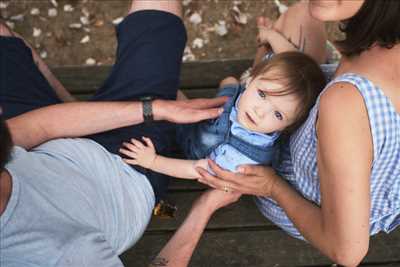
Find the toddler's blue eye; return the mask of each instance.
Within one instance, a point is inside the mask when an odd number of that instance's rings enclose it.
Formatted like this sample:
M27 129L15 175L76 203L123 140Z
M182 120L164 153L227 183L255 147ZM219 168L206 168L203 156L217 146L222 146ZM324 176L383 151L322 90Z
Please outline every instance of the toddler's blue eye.
M283 116L279 111L275 111L274 113L275 117L279 120L283 120Z
M258 89L257 92L260 97L264 99L265 99L266 95L265 92L261 91L263 90Z

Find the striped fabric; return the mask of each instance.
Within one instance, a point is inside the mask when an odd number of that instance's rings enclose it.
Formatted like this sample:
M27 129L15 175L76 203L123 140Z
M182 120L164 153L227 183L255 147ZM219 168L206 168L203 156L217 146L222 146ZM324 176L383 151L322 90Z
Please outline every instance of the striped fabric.
M371 202L370 225L370 235L376 234L381 231L390 232L400 224L400 118L389 98L385 96L382 90L367 79L357 74L347 73L336 78L327 85L325 90L334 83L345 82L352 84L358 89L364 100L368 113L373 141L374 155L370 182ZM277 172L281 175L299 192L307 199L319 205L321 201L320 187L317 163L317 141L315 125L319 106L319 98L311 111L308 119L298 131L290 137L290 145L282 150L282 156L279 164L276 168ZM280 207L273 200L266 198L256 198L257 205L262 213L269 219L291 235L297 238L304 239Z

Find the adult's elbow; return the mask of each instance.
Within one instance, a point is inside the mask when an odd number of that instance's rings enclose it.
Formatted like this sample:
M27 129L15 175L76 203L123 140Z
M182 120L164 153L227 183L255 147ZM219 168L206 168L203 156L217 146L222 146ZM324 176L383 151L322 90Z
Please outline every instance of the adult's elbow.
M368 244L356 246L351 247L347 246L335 249L332 255L331 259L337 264L348 267L355 267L359 265L366 255L368 251L369 247L369 242L366 243Z

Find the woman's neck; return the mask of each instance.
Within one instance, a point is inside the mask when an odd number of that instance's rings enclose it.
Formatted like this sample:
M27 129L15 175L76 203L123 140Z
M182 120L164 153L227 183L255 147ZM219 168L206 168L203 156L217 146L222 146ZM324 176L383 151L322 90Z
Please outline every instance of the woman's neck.
M341 61L338 69L337 74L338 75L348 72L353 72L366 75L375 73L379 74L383 73L395 77L399 77L400 71L400 44L398 44L392 48L388 49L377 45L365 51L359 55L351 57L343 57Z
M0 174L0 216L2 215L6 208L11 195L12 187L12 183L10 174L5 170L3 170Z
M360 55L349 58L343 58L337 71L336 76L346 73L355 73L363 76L369 79L374 84L380 88L391 101L395 107L396 111L400 113L400 93L399 89L400 81L400 44L398 44L390 49L380 47L376 46L364 52Z

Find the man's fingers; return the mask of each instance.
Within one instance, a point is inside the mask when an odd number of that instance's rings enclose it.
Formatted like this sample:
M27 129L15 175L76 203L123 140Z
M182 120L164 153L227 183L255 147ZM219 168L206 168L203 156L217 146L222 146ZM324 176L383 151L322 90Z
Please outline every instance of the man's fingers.
M182 106L185 107L196 109L205 109L219 107L223 105L228 99L228 97L224 96L220 96L222 97L218 97L210 99L204 98L194 99L182 101Z
M191 118L191 120L187 122L196 122L204 120L216 118L220 116L223 111L221 108L213 108L215 109L201 110L192 110L190 120Z

